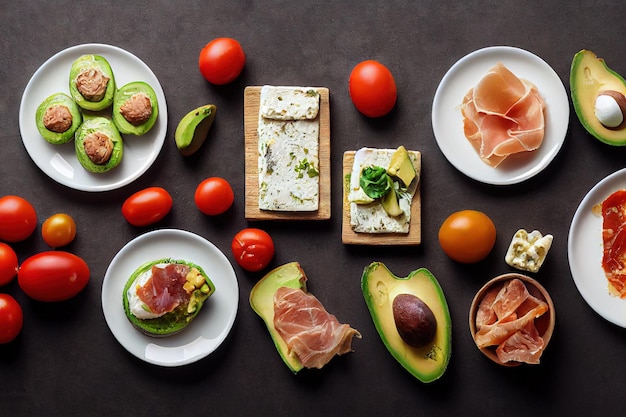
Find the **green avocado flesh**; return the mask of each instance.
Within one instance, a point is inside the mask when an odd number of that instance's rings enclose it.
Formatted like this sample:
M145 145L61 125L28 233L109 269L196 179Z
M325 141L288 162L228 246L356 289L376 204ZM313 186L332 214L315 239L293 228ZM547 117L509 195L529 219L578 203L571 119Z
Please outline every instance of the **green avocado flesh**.
M119 131L123 134L142 135L148 132L154 125L158 116L158 103L156 94L151 86L144 82L137 81L129 83L123 86L116 92L114 96L112 116L114 122ZM137 124L133 124L126 119L122 113L121 109L124 104L135 95L143 93L149 98L152 109L152 112L147 120Z
M119 132L112 121L104 117L96 116L91 117L85 117L84 121L75 134L75 150L78 160L83 167L90 172L99 173L106 172L116 167L121 162L123 154L123 141ZM85 139L91 134L97 132L102 133L112 140L113 144L113 150L108 162L101 164L97 164L91 161L86 153L84 145Z
M73 62L70 69L69 82L69 86L70 94L78 106L85 110L94 111L104 110L112 105L116 89L114 74L108 62L104 57L97 55L83 55ZM95 101L83 96L77 87L77 80L80 74L86 71L94 70L95 69L101 71L103 75L109 79L106 85L106 89L102 99Z
M181 331L188 326L191 322L198 314L206 301L215 291L215 286L201 267L193 263L186 261L167 258L157 260L148 262L142 265L134 271L124 287L122 297L124 310L128 319L138 330L147 335L160 337L172 335ZM133 315L130 310L129 301L129 289L142 274L150 270L155 265L161 264L183 264L198 270L203 277L207 287L203 290L199 289L195 289L192 294L189 304L182 305L177 307L172 311L160 317L152 319L140 319Z
M250 304L253 310L262 318L265 323L278 352L287 366L295 373L301 370L304 367L297 357L289 355L287 345L274 327L274 295L278 289L282 287L299 288L306 292L306 277L301 267L298 262L292 262L276 268L265 275L253 288L250 295Z
M46 141L52 144L63 144L68 142L74 138L75 133L81 124L83 119L81 111L77 104L67 95L63 93L55 93L44 100L38 107L36 111L36 124L39 132ZM68 129L62 132L58 132L48 129L44 123L44 117L49 109L56 106L63 106L68 109L71 116L71 124Z
M217 107L212 104L208 104L195 109L184 116L179 123L175 132L175 139L176 145L182 155L187 156L191 155L197 151L202 145L206 139L210 128L212 126L216 113Z
M592 52L588 50L580 50L573 58L570 75L570 88L573 105L576 113L581 123L590 134L599 140L607 144L621 146L626 145L626 128L616 129L610 129L602 125L595 115L595 101L599 93L605 91L615 91L626 95L626 82L623 77L608 67L603 59L599 58Z
M362 276L361 283L364 298L375 326L384 344L391 354L405 369L422 382L429 383L441 377L447 368L451 353L451 319L447 303L441 287L436 279L427 269L423 268L413 271L406 277L396 277L383 263L375 262L365 268ZM396 327L392 306L395 297L401 294L411 294L422 300L433 311L437 324L434 340L420 348L409 346L401 337Z

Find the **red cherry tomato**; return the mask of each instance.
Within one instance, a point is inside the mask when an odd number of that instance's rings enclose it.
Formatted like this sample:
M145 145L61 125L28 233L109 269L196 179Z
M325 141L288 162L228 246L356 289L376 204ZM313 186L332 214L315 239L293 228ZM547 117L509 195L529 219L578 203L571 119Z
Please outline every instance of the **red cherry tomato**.
M18 258L15 252L9 245L0 242L0 286L6 285L12 281L15 277L17 275L19 263Z
M170 212L173 204L173 200L170 194L164 189L160 187L149 187L135 193L126 199L122 206L122 214L129 223L134 226L144 226L152 224L161 220Z
M199 68L201 73L207 81L213 84L220 85L226 84L236 79L242 71L245 64L246 57L240 44L236 40L229 38L217 38L208 43L201 51L199 57Z
M265 268L273 258L275 249L273 241L269 234L261 229L251 228L245 228L235 235L231 245L231 249L236 261L243 269L253 272L259 271Z
M381 117L389 113L395 105L397 97L397 87L393 76L388 68L376 61L368 60L360 63L355 66L350 75L349 82L349 93L353 103L360 112L369 117Z
M10 342L16 338L22 329L23 321L23 313L20 305L13 297L7 294L0 294L0 344L5 344Z
M28 258L21 264L18 274L18 284L24 293L35 300L49 302L66 300L75 296L84 289L90 278L90 270L86 262L81 258L74 254L62 251L47 251L39 253Z
M53 248L64 246L73 241L76 235L76 224L74 220L70 215L63 213L57 213L45 220L42 226L42 237L46 244Z
M225 179L217 177L211 177L204 180L197 186L194 197L195 203L201 212L207 215L218 215L223 213L231 207L234 201L234 193L230 185Z
M30 236L34 231L37 225L37 218L35 209L28 201L21 197L10 195L0 198L0 239L9 242L16 242L24 240Z

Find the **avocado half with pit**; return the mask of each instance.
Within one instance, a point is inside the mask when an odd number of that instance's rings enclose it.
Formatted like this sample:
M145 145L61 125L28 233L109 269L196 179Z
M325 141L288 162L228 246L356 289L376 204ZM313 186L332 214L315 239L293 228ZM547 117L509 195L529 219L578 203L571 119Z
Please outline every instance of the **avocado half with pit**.
M361 281L363 295L375 326L384 344L393 357L410 373L425 384L434 381L443 375L449 362L451 353L451 319L447 303L443 291L438 282L429 270L423 268L413 271L406 277L396 277L382 262L374 262L364 269Z
M88 55L83 55L74 61L70 69L69 80L69 87L70 95L79 107L85 110L92 111L98 111L106 109L112 105L116 89L115 77L108 61L103 56L90 54Z
M123 308L128 319L137 330L149 336L162 337L173 335L185 329L199 313L207 299L215 292L215 286L204 270L200 266L188 261L165 258L147 262L136 269L130 277L124 287L122 296ZM139 300L136 295L136 287L144 284L151 276L153 267L162 267L171 264L178 264L188 267L183 288L190 293L188 302L177 306L173 310L155 318L138 318L131 308L131 303L137 303L141 309L150 312L150 308Z
M196 152L206 140L209 130L212 125L216 115L217 107L212 104L207 104L191 111L182 118L177 127L175 133L175 139L176 145L182 155L189 156Z
M119 165L122 159L124 147L122 137L112 121L107 118L99 116L85 116L84 121L75 134L75 152L79 162L86 170L95 173L101 173L109 171Z
M295 355L289 355L287 346L284 340L277 331L274 326L274 296L277 290L282 287L301 289L306 292L306 276L298 262L291 262L276 268L268 273L252 288L249 301L252 308L263 320L270 334L275 346L284 362L292 372L296 373L303 369L303 365Z
M113 104L112 119L120 133L139 136L148 132L154 125L158 117L159 110L157 98L155 91L149 84L141 81L136 81L124 85L115 92Z
M46 141L52 144L63 144L68 142L74 138L75 133L81 124L83 119L82 113L79 107L72 98L63 93L55 93L45 99L38 107L36 111L36 125L39 132Z
M581 123L590 134L602 142L611 145L621 146L626 145L626 124L624 120L626 116L626 82L622 76L608 67L603 59L599 58L592 52L588 50L580 50L573 58L570 75L570 90L574 109Z

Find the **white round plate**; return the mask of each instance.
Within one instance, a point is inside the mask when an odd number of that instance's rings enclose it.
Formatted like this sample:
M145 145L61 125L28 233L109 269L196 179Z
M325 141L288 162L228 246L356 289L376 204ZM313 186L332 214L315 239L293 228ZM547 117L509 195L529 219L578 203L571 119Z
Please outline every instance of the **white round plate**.
M618 190L626 188L626 169L622 169L606 177L593 187L586 195L575 212L570 228L568 238L568 259L573 279L578 290L589 306L608 321L622 327L626 327L626 300L609 294L608 282L601 264L603 255L602 225L603 220L601 215L592 213L593 207L606 199L609 195Z
M102 288L102 307L106 321L111 331L120 344L132 354L138 358L152 364L169 367L184 365L200 360L216 350L228 335L234 323L238 307L239 294L237 278L231 264L222 252L214 245L198 235L186 231L173 229L162 229L149 232L139 236L124 246L113 259L106 272ZM127 318L122 304L123 288L133 272L140 266L146 262L167 257L189 261L201 266L215 285L215 291L205 303L202 309L186 329L175 335L157 338L144 335L134 328Z
M484 183L496 185L508 185L522 182L541 172L555 157L563 144L569 124L569 101L564 85L553 69L544 60L529 52L518 48L502 46L495 46L481 49L467 55L454 64L445 75L435 93L432 110L432 121L435 138L441 151L451 164L468 177ZM535 84L546 105L545 113L546 121L545 136L542 144L538 150L511 155L496 168L491 167L483 162L464 135L463 122L460 106L464 97L495 64L502 63L517 76Z
M132 182L144 173L156 159L163 145L167 129L167 106L163 90L156 76L148 66L134 55L118 47L102 44L84 44L68 48L59 52L50 58L34 73L26 87L22 97L19 113L19 124L23 143L32 160L44 173L57 182L74 189L93 192L117 189ZM73 61L85 54L96 54L105 57L110 64L115 76L116 85L120 87L132 81L143 81L151 85L156 94L159 107L159 115L154 126L147 134L140 136L124 135L124 153L122 161L116 168L108 172L98 174L87 171L80 165L75 154L74 141L61 145L54 145L45 141L38 131L35 121L36 109L44 99L57 92L62 92L69 95L69 73ZM110 108L102 113L110 116Z

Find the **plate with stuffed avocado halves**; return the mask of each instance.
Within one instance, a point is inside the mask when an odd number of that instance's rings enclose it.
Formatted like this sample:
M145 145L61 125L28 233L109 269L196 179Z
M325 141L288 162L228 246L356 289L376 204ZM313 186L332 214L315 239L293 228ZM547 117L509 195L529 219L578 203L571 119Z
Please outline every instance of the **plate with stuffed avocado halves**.
M143 234L126 244L112 260L105 274L102 289L102 306L106 321L113 335L124 348L139 359L159 366L174 367L196 362L216 350L227 337L234 323L238 306L238 284L234 269L224 254L212 243L191 232L174 229L160 229ZM150 280L165 275L167 279L175 279L178 274L188 294L179 305L164 307L160 300L148 300L145 305L136 295ZM162 306L162 310L157 310L156 305Z

